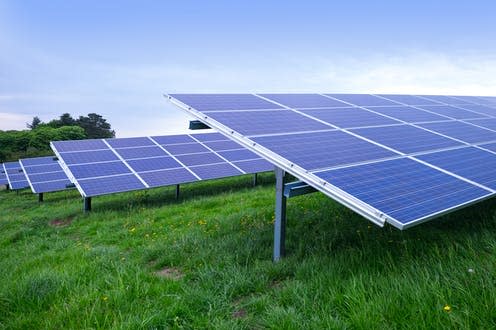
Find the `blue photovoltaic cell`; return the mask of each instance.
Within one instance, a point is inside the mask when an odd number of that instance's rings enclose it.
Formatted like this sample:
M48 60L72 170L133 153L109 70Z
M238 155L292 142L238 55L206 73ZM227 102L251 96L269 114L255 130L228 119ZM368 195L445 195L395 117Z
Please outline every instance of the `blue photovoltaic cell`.
M472 124L492 130L496 131L496 118L488 118L486 119L467 120L465 121L471 123L473 123Z
M56 149L59 152L82 151L95 150L104 149L108 149L108 146L100 139L88 139L90 140L67 141L55 141L51 143Z
M211 152L207 152L209 153L203 153L184 155L180 155L176 157L182 163L187 166L191 166L209 164L224 162L224 160L215 154Z
M25 172L28 174L35 174L53 172L62 171L62 170L59 164L55 162L55 163L45 165L29 166L24 165L24 160L20 160L22 161L25 168Z
M266 98L274 101L288 107L297 109L302 108L314 108L337 107L349 107L349 104L344 103L340 101L321 95L317 94L259 94Z
M220 155L226 159L231 162L236 161L254 159L260 158L258 155L246 149L239 149L237 150L232 150L219 152Z
M32 183L33 192L38 193L53 192L58 191L65 190L70 183L69 179L65 179L66 180L51 181Z
M48 156L50 157L44 157L30 158L22 159L22 163L24 167L28 166L43 165L58 164L56 160L55 161L53 156Z
M178 100L199 111L205 112L212 111L237 110L273 109L277 109L281 108L280 106L253 95L249 94L203 94L205 95L197 94L171 94L170 96Z
M201 143L195 142L197 143L180 144L164 146L164 147L167 151L173 155L187 154L205 152L209 152L209 150L205 147L200 144Z
M88 197L104 194L141 189L147 186L136 182L141 179L151 187L157 187L161 185L185 183L198 180L198 178L184 167L227 162L201 143L209 144L220 151L226 148L230 150L243 148L219 133L201 133L192 135L180 135L126 138L120 139L106 139L107 144L102 140L94 140L89 143L85 141L67 141L63 143L53 143L53 148L62 161L68 168L75 179L81 194ZM213 171L219 172L223 167L230 176L232 172L228 166L213 166ZM56 148L61 144L64 150L86 150L75 152L71 151L62 152ZM247 152L245 151L242 155L232 154L235 159L244 158ZM186 165L182 164L169 155L177 156ZM45 177L56 178L53 174L44 173ZM99 181L103 185L108 184L108 187L98 187ZM87 149L91 147L104 148L95 150ZM130 186L125 186L128 181ZM208 176L202 172L204 177ZM115 186L111 183L115 181Z
M191 136L195 139L201 142L219 141L224 140L229 140L225 136L219 133L202 133L198 134L192 134Z
M481 98L480 98L476 96L452 96L454 97L461 100L472 103L473 104L486 104L487 102Z
M419 106L419 108L429 111L455 119L464 119L483 118L488 116L480 114L474 112L461 109L456 107L445 105L438 106Z
M24 189L29 187L29 184L27 180L23 180L19 181L11 181L10 186L9 186L11 190L17 190Z
M205 142L205 145L215 151L219 151L228 150L239 149L241 146L237 143L233 141L229 140L224 140L226 141L221 141Z
M61 168L60 171L48 173L33 174L29 174L28 176L31 183L37 183L50 181L65 180L69 181L67 177Z
M188 135L171 135L169 136L152 136L152 139L161 145L175 144L182 143L191 143L196 141Z
M220 122L243 135L256 135L280 133L289 133L309 131L313 131L331 129L331 127L290 110L279 110L275 111L257 111L235 112L210 113L210 117Z
M419 97L411 95L399 95L389 94L387 95L385 94L381 94L377 96L380 96L396 102L406 105L411 105L415 106L422 105L439 105L440 103L434 101Z
M127 161L127 162L132 169L137 172L151 171L163 169L175 168L182 167L179 163L170 156L165 157L151 158L133 160Z
M118 154L124 159L128 160L130 159L147 158L154 157L167 156L167 153L158 146L148 146L146 147L138 147L118 149L115 149Z
M324 121L333 125L343 128L347 128L371 126L389 125L400 124L400 122L359 108L335 108L333 109L323 109L301 110L301 112Z
M6 170L13 169L21 169L20 163L17 161L15 162L8 162L4 163L4 166Z
M480 113L485 114L492 116L496 116L496 108L483 105L478 105L473 104L469 105L464 105L460 106L461 108Z
M106 149L108 150L101 150L78 152L65 152L60 154L64 161L66 165L91 163L100 162L115 161L119 160L119 159L112 150Z
M492 189L496 189L496 155L492 153L472 147L464 148L440 152L418 156L415 157L438 167L451 172Z
M432 100L436 102L437 102L449 105L456 105L467 104L467 102L459 99L454 98L449 96L437 95L418 95L418 96Z
M392 106L390 107L372 107L368 108L368 109L379 113L388 116L392 117L405 122L411 123L422 122L445 121L449 119L449 118L442 116L437 115L426 111L420 110L416 108L404 106Z
M164 170L142 173L140 173L141 178L151 187L156 187L177 184L192 182L199 180L192 174L187 170L183 168L179 168L175 169Z
M227 163L222 163L220 164L215 164L192 167L191 170L203 180L211 179L220 178L231 176L235 176L244 174L231 165Z
M124 163L120 162L109 162L105 163L99 163L80 165L73 165L69 166L69 168L76 179L80 180L81 179L95 177L100 177L112 175L125 174L131 172Z
M272 136L253 138L254 141L275 153L285 158L299 166L309 170L321 168L326 168L360 162L397 156L397 154L351 135L340 131L323 132Z
M78 182L81 188L85 192L86 197L90 197L99 195L136 190L140 189L144 189L147 187L133 174L128 174L126 175L121 175L109 177L94 178L82 180L79 180Z
M23 189L29 187L29 184L19 162L8 162L4 163L4 167L6 176L9 184L10 189L15 190Z
M489 143L487 144L486 144L478 145L483 148L491 151L496 152L496 143Z
M8 183L7 177L5 171L3 167L3 163L0 163L0 185L7 185Z
M250 160L234 162L232 163L235 165L246 173L248 174L264 172L274 170L274 165L264 159L253 159L255 160Z
M111 145L114 148L137 147L144 146L150 146L155 145L153 141L146 137L133 137L131 138L126 138L110 139L106 139L107 143Z
M375 163L317 173L317 176L375 208L404 225L446 210L481 198L490 194L488 191L412 160L403 158Z
M368 139L389 147L406 154L440 149L462 145L462 143L427 131L419 128L408 125L402 125L398 126L355 129L353 132Z
M376 96L367 94L325 94L338 99L357 106L381 106L398 105L398 103Z
M58 162L55 157L49 156L51 157L44 157L21 159L20 162L22 165L28 182L31 187L33 193L43 193L64 190L71 183Z
M456 121L449 122L429 123L418 125L437 132L438 132L447 136L451 137L470 143L478 143L483 142L496 141L496 133L486 129L477 127L472 125Z

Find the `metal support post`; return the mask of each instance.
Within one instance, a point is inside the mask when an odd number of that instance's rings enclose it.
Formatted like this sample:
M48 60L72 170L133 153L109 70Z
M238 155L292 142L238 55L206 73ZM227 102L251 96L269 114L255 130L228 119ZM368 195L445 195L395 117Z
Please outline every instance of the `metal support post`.
M256 174L253 174L253 179L252 183L253 181L253 186L255 187L258 183L258 173L254 173Z
M91 197L86 197L85 196L84 201L83 205L84 203L83 209L85 213L90 212L91 210Z
M275 211L274 234L274 240L273 261L278 262L285 254L285 241L286 219L286 197L284 196L285 174L286 174L284 170L280 168L276 167L275 171L276 181L276 196Z
M38 202L41 202L39 203L43 202L43 196L44 198L43 193L39 193L38 196Z
M175 196L176 200L179 199L180 191L180 186L178 183L176 186L175 192Z

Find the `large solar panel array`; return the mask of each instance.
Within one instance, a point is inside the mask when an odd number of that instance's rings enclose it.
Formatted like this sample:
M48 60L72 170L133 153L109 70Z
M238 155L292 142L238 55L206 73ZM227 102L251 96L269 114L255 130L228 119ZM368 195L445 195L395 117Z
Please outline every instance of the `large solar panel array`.
M19 162L18 161L14 162L9 162L3 163L3 169L5 173L7 178L7 182L11 190L18 190L28 188L29 184Z
M380 225L388 222L401 229L405 228L494 195L496 191L496 97L395 95L324 94L174 94L169 96L172 102L194 115L201 121L223 133L331 197Z
M21 166L33 193L40 193L60 191L66 189L71 183L67 176L55 157L51 156L49 157L28 158L19 160Z
M0 185L7 185L8 183L7 177L3 166L3 163L0 163Z
M273 166L259 156L218 133L205 133L199 134L144 137L51 142L52 148L56 154L65 172L84 197L89 197L101 195L191 182L203 180L263 172L272 170Z

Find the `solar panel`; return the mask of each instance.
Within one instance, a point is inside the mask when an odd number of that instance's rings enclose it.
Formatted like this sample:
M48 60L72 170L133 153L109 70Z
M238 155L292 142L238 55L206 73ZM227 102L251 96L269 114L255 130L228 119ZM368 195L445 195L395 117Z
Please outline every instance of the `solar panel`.
M89 197L113 193L129 191L231 176L256 173L271 170L273 166L256 154L245 149L238 144L217 133L203 133L197 134L92 140L60 141L52 142L51 146L59 159L64 171L84 197ZM200 99L192 98L202 104L208 109L214 104L233 105L234 98L224 101L209 101L203 104ZM259 103L248 97L239 104L248 105L262 105L265 101Z
M48 157L43 157L20 159L19 162L25 174L30 187L33 193L55 192L56 191L65 190L71 183L67 176L58 162L52 155Z
M417 96L412 95L306 94L245 94L280 105L285 109L252 111L240 105L236 107L235 97L228 98L232 109L224 108L222 112L215 112L215 107L210 107L208 112L188 101L194 99L201 104L213 104L210 95L170 94L171 101L209 126L216 129L247 148L263 156L267 160L379 225L388 222L401 229L409 227L445 213L487 198L494 195L496 188L492 180L496 147L496 130L492 131L496 114L488 104L491 100L474 97L464 97L435 95ZM223 103L217 94L213 97L217 103ZM470 164L470 158L481 164ZM472 144L482 144L477 148ZM465 158L457 163L457 158Z
M7 177L5 171L3 167L3 163L0 163L0 185L7 185L8 183Z
M16 162L9 162L3 163L3 168L7 178L8 185L11 190L18 190L28 188L29 184L20 164L17 160Z

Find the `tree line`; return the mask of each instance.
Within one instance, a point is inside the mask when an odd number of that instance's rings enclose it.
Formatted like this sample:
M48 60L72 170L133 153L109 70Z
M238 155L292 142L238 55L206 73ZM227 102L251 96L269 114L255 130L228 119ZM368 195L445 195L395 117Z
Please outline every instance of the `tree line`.
M81 116L74 118L68 113L64 113L58 118L45 123L41 121L39 117L34 117L31 123L26 124L28 129L24 130L12 130L4 131L0 130L0 162L14 161L20 158L44 156L53 154L50 145L50 141L72 140L106 138L111 138L115 137L115 131L111 129L111 124L99 114L91 113L86 116Z

